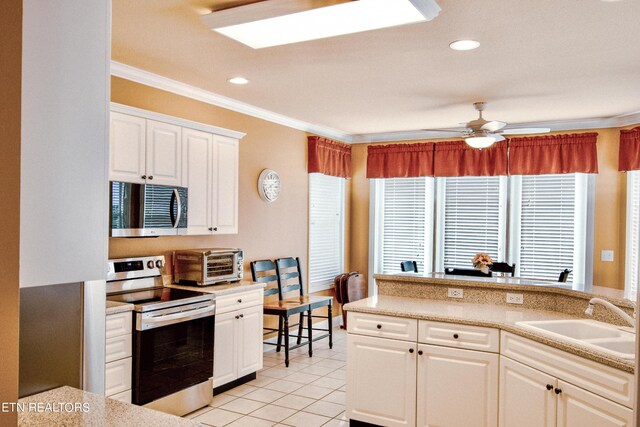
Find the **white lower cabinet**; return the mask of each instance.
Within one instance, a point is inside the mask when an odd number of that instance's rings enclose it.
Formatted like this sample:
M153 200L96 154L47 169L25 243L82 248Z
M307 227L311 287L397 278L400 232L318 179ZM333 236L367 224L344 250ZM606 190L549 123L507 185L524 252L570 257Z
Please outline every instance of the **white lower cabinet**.
M418 348L417 391L417 426L433 426L466 427L471 425L479 427L497 426L499 354L420 344Z
M106 322L105 365L105 396L114 399L130 403L131 399L132 377L132 312L125 312L106 316Z
M214 355L214 366L213 387L215 388L258 371L263 367L262 333L263 329L263 309L262 300L254 297L259 294L262 298L262 289L257 291L234 295L230 295L217 298L217 310L215 320Z
M347 340L347 417L366 422L386 426L414 426L416 414L416 355L416 343L404 341L349 334Z
M497 427L499 354L418 343L414 340L409 341L376 337L370 335L383 332L386 324L401 324L392 317L367 314L362 317L375 326L370 329L357 327L362 321L358 313L349 313L349 326L347 359L347 418L390 427L400 426L481 427ZM465 334L485 333L489 328L476 328L465 326L464 332L452 330L451 338L459 346L465 346ZM417 330L406 330L403 336L416 337ZM420 329L429 326L420 322ZM418 321L412 326L418 327ZM361 331L362 335L353 331Z
M632 410L588 391L506 357L502 356L500 371L500 427L620 427L633 425L633 414Z

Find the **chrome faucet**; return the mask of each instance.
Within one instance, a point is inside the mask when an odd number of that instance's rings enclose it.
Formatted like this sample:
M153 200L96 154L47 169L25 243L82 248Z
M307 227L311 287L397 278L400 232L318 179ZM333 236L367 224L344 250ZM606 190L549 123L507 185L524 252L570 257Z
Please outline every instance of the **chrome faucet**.
M627 322L630 326L635 327L635 318L629 315L622 310L620 308L609 302L600 298L592 298L589 302L587 309L585 310L585 314L592 316L593 314L593 309L595 304L598 304L609 309L611 311Z

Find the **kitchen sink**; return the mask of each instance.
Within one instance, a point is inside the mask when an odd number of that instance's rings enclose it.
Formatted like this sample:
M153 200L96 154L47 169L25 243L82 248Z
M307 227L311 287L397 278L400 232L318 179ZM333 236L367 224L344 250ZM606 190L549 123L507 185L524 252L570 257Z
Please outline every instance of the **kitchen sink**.
M557 339L563 339L578 343L602 352L608 353L614 356L626 359L633 359L635 356L635 334L626 330L623 330L613 325L588 319L568 319L566 320L532 321L525 321L517 322L516 325L534 331L551 336Z

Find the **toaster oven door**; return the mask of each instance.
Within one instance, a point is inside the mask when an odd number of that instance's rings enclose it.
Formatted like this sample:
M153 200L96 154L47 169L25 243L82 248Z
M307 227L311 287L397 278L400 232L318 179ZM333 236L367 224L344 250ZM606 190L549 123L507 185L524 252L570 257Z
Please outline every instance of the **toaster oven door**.
M205 263L204 267L206 274L206 278L205 282L210 283L214 283L227 280L234 280L239 278L238 268L237 253L226 252L224 253L212 253L205 256Z

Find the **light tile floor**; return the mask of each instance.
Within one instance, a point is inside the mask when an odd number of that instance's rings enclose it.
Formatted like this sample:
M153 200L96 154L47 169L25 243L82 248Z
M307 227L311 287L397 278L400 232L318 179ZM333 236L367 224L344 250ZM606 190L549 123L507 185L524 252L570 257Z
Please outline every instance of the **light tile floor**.
M290 351L290 364L288 368L284 366L284 350L277 354L272 346L264 354L264 369L258 372L257 379L213 397L210 405L185 416L196 420L207 426L221 427L225 426L232 427L292 426L297 427L337 427L350 425L345 416L346 366L346 332L336 327L333 333L333 349L328 349L328 338L314 343L314 354L312 358L308 357L306 346Z

